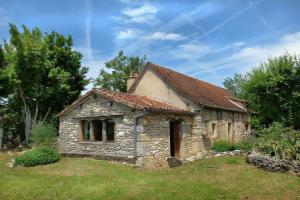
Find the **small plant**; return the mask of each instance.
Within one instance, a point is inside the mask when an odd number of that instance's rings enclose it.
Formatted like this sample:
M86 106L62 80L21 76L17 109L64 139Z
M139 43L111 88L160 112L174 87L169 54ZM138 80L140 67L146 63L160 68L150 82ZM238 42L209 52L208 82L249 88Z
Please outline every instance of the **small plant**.
M296 159L300 160L300 135L299 131L296 131L288 127L284 127L281 123L274 122L269 128L263 129L260 132L260 138L258 141L257 146L258 150L269 155L270 156L287 159Z
M44 147L46 146L42 147L39 147L35 149L29 150L24 153L18 157L16 159L16 165L22 165L26 167L29 167L39 165L44 165L54 163L60 160L60 154L55 150L49 147Z
M212 146L212 149L218 152L231 151L235 150L235 146L227 141L223 140L219 140L219 141L214 142Z
M33 126L32 133L32 142L36 145L42 145L51 146L56 140L57 132L55 127L51 124L39 122L39 123Z
M245 140L243 141L242 141L234 145L235 147L235 149L243 150L247 150L248 151L252 149L254 144L249 140Z

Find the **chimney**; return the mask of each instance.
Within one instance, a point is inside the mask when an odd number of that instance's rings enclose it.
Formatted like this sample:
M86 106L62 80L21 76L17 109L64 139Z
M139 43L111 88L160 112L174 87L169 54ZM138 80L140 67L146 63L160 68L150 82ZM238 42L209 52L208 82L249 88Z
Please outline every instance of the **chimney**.
M130 75L127 81L127 90L128 92L130 88L133 84L137 78L138 77L138 73L136 71L132 71L130 74Z

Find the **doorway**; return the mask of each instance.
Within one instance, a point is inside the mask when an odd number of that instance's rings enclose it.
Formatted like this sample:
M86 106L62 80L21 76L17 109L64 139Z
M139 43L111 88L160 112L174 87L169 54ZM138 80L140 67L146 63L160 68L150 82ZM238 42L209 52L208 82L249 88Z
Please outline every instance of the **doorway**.
M170 121L170 155L171 157L180 158L180 125L180 121L176 121L178 120L174 121Z

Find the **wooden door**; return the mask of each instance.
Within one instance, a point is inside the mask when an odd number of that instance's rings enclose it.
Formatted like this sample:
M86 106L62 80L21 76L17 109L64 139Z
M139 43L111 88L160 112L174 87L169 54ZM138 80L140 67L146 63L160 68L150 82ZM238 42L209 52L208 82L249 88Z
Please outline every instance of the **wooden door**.
M180 135L180 125L179 127L180 122L178 121L171 121L170 124L170 152L171 156L176 158L180 158L180 142L181 144Z

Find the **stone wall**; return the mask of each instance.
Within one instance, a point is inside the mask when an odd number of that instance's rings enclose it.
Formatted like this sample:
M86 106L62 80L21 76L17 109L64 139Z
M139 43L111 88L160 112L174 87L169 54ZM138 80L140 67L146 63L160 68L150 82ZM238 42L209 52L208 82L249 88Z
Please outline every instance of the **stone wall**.
M134 114L129 107L115 102L111 104L110 100L100 96L93 98L92 95L89 99L75 109L65 115L60 117L59 138L59 146L60 152L64 154L83 155L101 155L102 157L123 158L127 159L134 157L134 139L133 135L134 125ZM80 130L80 121L86 118L99 119L103 116L113 116L108 118L114 119L115 125L115 140L106 142L98 141L81 141L80 138L81 131Z
M263 155L257 152L253 152L247 156L246 159L247 162L252 164L258 167L268 171L277 172L285 172L290 170L291 171L295 173L299 176L300 176L300 161L293 160L279 159L278 159L274 157L270 157L266 155Z
M211 109L204 109L200 112L202 118L203 126L205 127L204 131L206 138L210 140L211 143L217 140L226 140L233 143L236 143L245 139L249 137L251 128L250 123L251 116L247 113L241 113L229 111L223 111ZM215 131L213 131L213 124L215 124Z
M168 165L167 160L170 156L170 121L175 120L180 120L180 149L179 153L180 155L180 159L184 160L192 156L198 155L201 151L197 148L193 148L197 142L199 146L203 146L202 136L198 138L200 134L196 134L193 132L194 128L194 116L183 116L163 114L149 114L140 120L139 125L137 125L143 129L138 130L137 151L138 152L137 165L143 167L167 167ZM199 123L198 127L198 131L202 130Z

